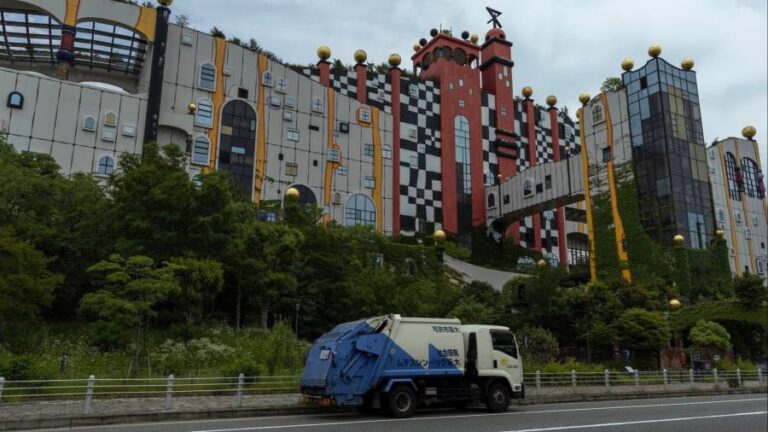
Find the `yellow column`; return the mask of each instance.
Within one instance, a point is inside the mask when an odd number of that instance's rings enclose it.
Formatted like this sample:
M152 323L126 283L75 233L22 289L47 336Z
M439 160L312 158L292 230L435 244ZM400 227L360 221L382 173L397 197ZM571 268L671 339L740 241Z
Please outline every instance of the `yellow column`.
M372 106L372 131L374 150L374 171L375 181L373 193L373 199L376 206L376 228L378 232L383 232L383 204L382 195L383 175L382 153L381 140L379 126L379 109Z
M339 161L342 161L339 147L335 142L334 132L335 124L335 92L330 86L327 90L327 150L336 149L339 151ZM323 197L324 208L329 208L331 203L332 190L333 186L333 180L336 168L340 165L340 162L335 162L327 159L325 166ZM331 213L323 213L323 222L328 223L331 219Z
M744 217L743 219L745 226L744 225L745 233L749 226L749 214L746 201L748 195L743 191L739 192L741 199L742 209ZM753 270L755 270L757 266L753 250L752 242L751 238L746 238L747 248L750 258L750 265ZM736 140L735 145L736 160L737 166L741 167L742 175L744 177L744 173L742 165L742 160L740 156L739 148L739 142Z
M254 203L258 206L261 196L261 191L265 174L266 148L266 129L265 106L265 92L262 85L258 91L256 107L258 128L257 132L256 155L256 159L254 191ZM268 60L263 54L258 54L258 58L257 77L259 77L259 81L268 67Z
M80 0L67 0L66 5L66 9L64 21L64 24L70 26L75 26L77 22L78 13L79 13Z
M588 154L585 137L584 113L584 109L582 108L579 115L581 159L583 188L584 190L587 221L587 229L589 249L590 259L590 274L593 281L597 280L596 261L596 255L594 237L594 227L592 211L589 175L589 165Z
M729 215L731 236L732 240L732 245L734 249L735 267L735 271L736 275L741 275L740 251L738 241L737 233L735 227L735 220L729 190L729 180L723 150L723 143L716 146L718 149L721 165L725 199L727 206Z
M618 207L618 200L613 158L613 130L609 107L607 101L607 97L605 93L601 93L600 98L604 109L605 117L607 139L607 145L611 152L611 156L607 164L608 182L611 199L611 207L616 239L618 257L621 263L628 264L628 255L624 246L623 241L625 234L621 217ZM622 268L622 277L627 283L632 283L631 271L627 268Z
M214 38L215 44L215 54L216 82L215 91L212 98L213 108L213 112L212 127L210 131L209 139L211 143L211 151L208 169L216 169L216 162L218 158L218 151L217 147L219 135L220 123L220 114L225 98L225 90L224 75L223 71L225 63L227 50L227 42L224 38Z

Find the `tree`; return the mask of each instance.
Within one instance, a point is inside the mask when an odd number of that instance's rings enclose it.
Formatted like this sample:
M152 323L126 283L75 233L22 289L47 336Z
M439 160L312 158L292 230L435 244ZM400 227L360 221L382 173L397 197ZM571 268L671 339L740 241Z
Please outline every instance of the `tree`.
M36 320L42 309L50 305L54 288L64 279L59 275L50 272L47 268L47 260L44 255L29 244L16 237L9 227L0 227L0 346L5 340L7 326L11 324L26 326Z
M567 317L568 323L567 327L572 328L575 333L575 338L586 343L587 351L587 361L592 362L592 351L595 346L605 347L616 339L616 330L611 324L615 322L622 310L622 305L615 293L605 284L598 282L593 282L580 289L567 289L561 290L560 295L555 301L562 314ZM562 327L562 324L558 325L553 323L555 328Z
M218 38L226 39L226 36L224 32L216 27L215 25L210 31L210 34L215 37Z
M617 91L623 87L623 82L621 78L617 77L607 77L604 81L600 89L602 93Z
M190 19L188 15L186 14L176 14L175 17L175 24L183 28L185 27L189 27L190 23Z
M768 300L768 288L763 285L763 279L757 275L749 273L740 276L734 277L733 286L737 299L742 303L749 306L757 306L761 305Z
M151 258L144 256L134 256L124 259L118 255L113 255L108 260L99 262L88 269L93 276L94 284L100 288L95 292L87 294L81 299L80 311L100 318L120 323L124 328L133 330L133 366L138 368L141 363L142 356L146 349L146 336L149 330L151 318L156 316L155 305L180 292L179 284L174 276L175 266L166 264L157 266Z
M532 360L540 364L551 362L556 360L559 352L559 346L557 338L549 331L540 327L534 327L530 328L524 328L517 334L518 342L523 359Z
M222 265L217 261L188 258L176 258L171 260L175 277L179 284L180 290L175 299L175 305L183 315L187 332L195 323L201 323L206 306L211 305L223 287L224 279Z
M724 352L728 350L729 346L730 335L722 325L712 321L699 320L695 326L690 329L689 338L694 345L701 347L716 348Z
M647 359L655 355L656 351L668 345L670 337L670 330L668 324L665 319L660 313L652 312L637 308L631 308L624 311L618 319L614 326L618 340L624 347L638 351L640 357L644 357Z

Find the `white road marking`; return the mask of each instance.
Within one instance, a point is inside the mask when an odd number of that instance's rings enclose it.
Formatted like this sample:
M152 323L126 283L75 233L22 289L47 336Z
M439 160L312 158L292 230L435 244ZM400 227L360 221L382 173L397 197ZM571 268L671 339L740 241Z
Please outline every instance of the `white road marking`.
M555 431L574 430L592 428L598 428L635 425L686 421L723 418L746 416L751 416L768 414L768 411L756 411L754 412L749 412L715 415L672 418L665 419L643 420L623 422L604 423L583 425L565 426L539 428L504 431L505 432L542 432Z
M624 409L651 408L694 405L763 401L767 398L750 398L746 399L736 399L679 403L632 405L605 407L562 409L548 410L492 413L457 415L432 416L414 417L402 419L384 419L343 421L320 423L309 423L282 425L256 426L235 428L196 430L192 432L239 432L284 429L354 425L414 421L425 421L451 419L461 419L483 417L511 415L543 414ZM540 430L544 431L548 429L532 429L531 431ZM512 432L524 432L522 431L508 431ZM724 414L730 416L735 414ZM763 411L759 413L767 413Z

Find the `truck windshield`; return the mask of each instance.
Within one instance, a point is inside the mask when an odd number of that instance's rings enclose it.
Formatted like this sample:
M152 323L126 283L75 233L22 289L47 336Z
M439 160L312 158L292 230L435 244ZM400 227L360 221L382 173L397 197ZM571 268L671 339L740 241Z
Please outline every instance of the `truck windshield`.
M515 339L513 333L509 332L491 332L492 343L494 349L502 352L515 358L517 358L517 348Z

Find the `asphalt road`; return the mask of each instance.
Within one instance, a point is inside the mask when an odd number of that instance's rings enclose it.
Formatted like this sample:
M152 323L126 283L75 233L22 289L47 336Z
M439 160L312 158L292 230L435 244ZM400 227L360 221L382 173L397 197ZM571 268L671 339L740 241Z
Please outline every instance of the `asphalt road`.
M356 414L336 414L289 416L181 422L76 428L71 430L97 432L231 432L286 431L362 431L366 432L393 431L424 431L520 432L569 431L679 431L704 432L713 431L765 432L768 428L768 400L764 394L633 400L517 406L504 413L490 414L480 410L457 411L451 410L418 411L414 417L407 419L394 419L381 416L368 416ZM60 431L70 429L54 429Z

